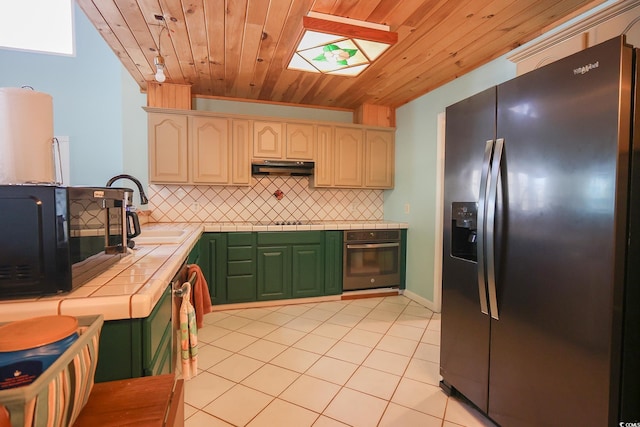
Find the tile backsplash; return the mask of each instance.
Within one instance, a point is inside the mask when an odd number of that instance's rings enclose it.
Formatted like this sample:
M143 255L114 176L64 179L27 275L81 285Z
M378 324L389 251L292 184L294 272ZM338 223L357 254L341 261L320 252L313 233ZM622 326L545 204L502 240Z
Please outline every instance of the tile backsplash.
M153 184L149 186L149 206L152 222L241 222L264 221L310 220L338 221L347 220L357 221L370 220L383 220L383 190L377 190L309 188L309 177L256 176L252 178L252 187L173 185L163 185ZM281 200L277 199L278 190L283 193Z

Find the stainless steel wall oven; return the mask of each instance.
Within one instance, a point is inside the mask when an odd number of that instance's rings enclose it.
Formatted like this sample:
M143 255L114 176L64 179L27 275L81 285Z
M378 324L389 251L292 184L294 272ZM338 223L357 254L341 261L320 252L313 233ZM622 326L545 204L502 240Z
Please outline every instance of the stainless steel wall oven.
M353 290L370 289L386 287L400 287L401 255L401 231L397 229L388 230L348 230L344 232L343 271L343 290Z

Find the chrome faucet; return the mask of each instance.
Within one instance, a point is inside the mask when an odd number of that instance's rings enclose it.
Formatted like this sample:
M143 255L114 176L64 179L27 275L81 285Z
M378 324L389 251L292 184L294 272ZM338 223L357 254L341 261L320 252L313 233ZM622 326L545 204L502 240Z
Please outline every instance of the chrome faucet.
M126 174L120 174L109 179L106 184L107 187L111 187L114 182L119 179L128 179L135 183L139 191L140 197L140 203L144 205L149 203L148 199L144 192L141 182L133 176Z

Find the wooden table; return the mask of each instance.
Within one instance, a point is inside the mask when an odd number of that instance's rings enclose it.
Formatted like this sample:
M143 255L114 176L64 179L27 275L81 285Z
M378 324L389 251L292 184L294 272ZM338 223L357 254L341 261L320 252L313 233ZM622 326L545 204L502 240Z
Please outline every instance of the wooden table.
M184 427L184 402L183 379L176 381L174 374L168 374L105 382L95 384L93 388L88 401L74 424L74 427L120 427L125 426L148 427Z

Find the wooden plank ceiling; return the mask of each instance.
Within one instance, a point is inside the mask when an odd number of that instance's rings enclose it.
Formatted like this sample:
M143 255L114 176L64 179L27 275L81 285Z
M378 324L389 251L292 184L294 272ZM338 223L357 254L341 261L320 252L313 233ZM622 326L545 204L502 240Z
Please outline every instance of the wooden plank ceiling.
M191 84L193 96L254 100L339 108L354 110L364 104L398 107L502 55L576 15L603 2L603 0L269 0L77 0L81 8L143 90L155 75L154 59L159 49L166 62L167 82ZM317 12L387 25L398 34L398 43L385 52L376 62L357 77L329 76L285 69L302 31L302 18L310 11ZM161 15L170 30L165 32L155 15Z

